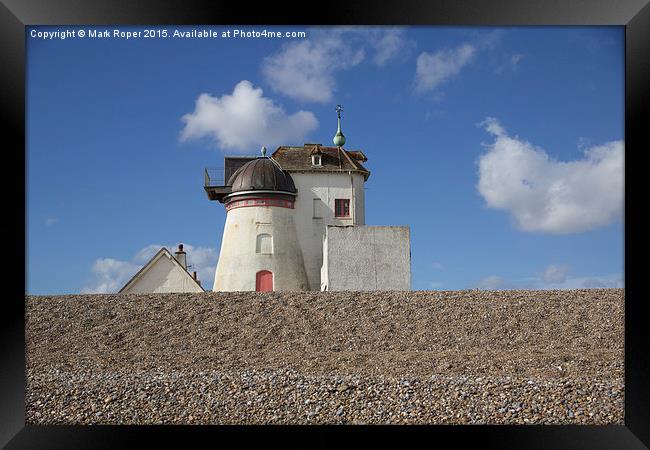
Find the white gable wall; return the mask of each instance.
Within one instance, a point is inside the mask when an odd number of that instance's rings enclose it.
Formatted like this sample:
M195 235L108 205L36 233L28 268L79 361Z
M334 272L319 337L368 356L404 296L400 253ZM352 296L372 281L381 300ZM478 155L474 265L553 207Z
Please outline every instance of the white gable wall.
M174 262L169 259L171 258L164 253L152 262L151 266L137 277L130 286L122 291L124 293L167 293L190 292L204 292L196 283L187 272Z
M364 176L359 173L351 172L335 173L297 172L289 170L298 191L295 206L295 222L309 284L311 290L321 290L321 269L323 261L323 242L327 225L365 225L365 203ZM350 199L350 218L341 219L335 217L335 199L346 199ZM314 199L319 199L323 202L319 207L321 218L314 217Z
M334 291L351 290L355 291L394 290L406 291L410 290L411 273L410 268L410 230L408 226L382 226L336 227L329 226L327 230L326 239L323 245L325 258L322 281L324 290Z

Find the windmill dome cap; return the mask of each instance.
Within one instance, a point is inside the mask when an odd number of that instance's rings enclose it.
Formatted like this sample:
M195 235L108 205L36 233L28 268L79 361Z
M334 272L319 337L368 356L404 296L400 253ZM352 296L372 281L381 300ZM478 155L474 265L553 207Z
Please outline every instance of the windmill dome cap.
M294 182L291 176L280 168L278 164L269 158L264 157L249 161L232 174L227 184L231 187L233 193L241 191L260 190L267 190L297 193Z

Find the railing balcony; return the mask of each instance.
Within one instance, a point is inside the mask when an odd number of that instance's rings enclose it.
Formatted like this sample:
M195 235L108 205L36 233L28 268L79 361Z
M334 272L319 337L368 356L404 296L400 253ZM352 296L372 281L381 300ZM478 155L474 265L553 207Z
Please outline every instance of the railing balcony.
M231 186L225 186L233 174L246 163L257 158L256 156L231 156L224 158L224 166L216 167L209 167L204 169L204 188L210 200L217 200L223 203L224 197L232 193Z
M204 175L204 187L212 187L223 186L225 185L224 174L224 167L211 167L209 168L205 168Z
M223 167L211 167L209 168L205 168L204 173L204 189L209 199L223 202L224 197L231 193L231 186L225 186L224 178L224 171Z

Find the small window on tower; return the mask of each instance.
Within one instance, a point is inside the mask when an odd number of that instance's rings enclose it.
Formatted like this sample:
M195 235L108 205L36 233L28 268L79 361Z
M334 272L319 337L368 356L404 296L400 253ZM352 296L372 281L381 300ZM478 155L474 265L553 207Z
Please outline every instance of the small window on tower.
M256 253L267 254L273 254L273 247L272 236L266 233L262 233L257 235L256 249Z
M348 199L335 199L335 217L349 217L350 215L350 200Z
M312 155L312 165L315 166L321 166L321 155L315 154L316 155Z

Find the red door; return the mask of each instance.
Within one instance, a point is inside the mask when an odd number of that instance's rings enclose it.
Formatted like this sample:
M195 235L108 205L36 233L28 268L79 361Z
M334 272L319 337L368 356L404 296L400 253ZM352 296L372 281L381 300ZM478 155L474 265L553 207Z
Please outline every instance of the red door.
M273 273L269 271L263 270L256 273L256 291L273 291Z

